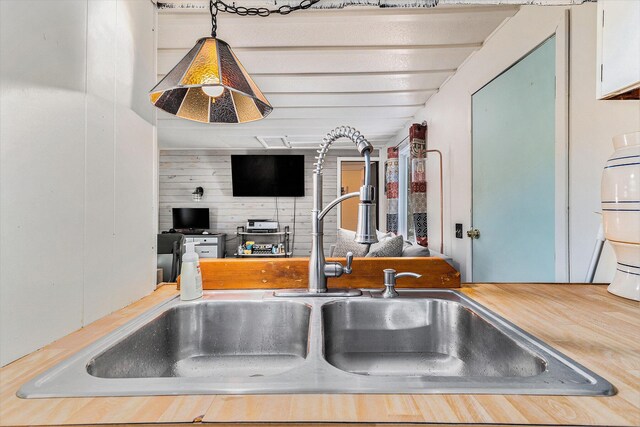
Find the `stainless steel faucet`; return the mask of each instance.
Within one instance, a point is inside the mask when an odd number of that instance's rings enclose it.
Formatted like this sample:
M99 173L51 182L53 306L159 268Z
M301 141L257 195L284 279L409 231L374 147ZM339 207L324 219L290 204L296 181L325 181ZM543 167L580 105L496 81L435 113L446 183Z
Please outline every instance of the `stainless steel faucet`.
M376 215L375 190L371 183L371 163L370 158L373 147L360 132L350 126L341 126L331 131L324 137L320 148L317 152L313 181L312 236L312 246L309 267L308 289L304 291L277 291L276 296L354 296L361 295L361 291L354 289L340 290L336 289L328 290L326 281L330 277L339 277L343 274L350 274L353 254L347 254L347 267L338 262L327 262L324 255L323 238L323 219L329 211L343 201L355 197L359 197L358 218L355 241L362 244L371 244L377 242L375 214ZM364 183L359 192L350 193L337 198L322 209L322 175L325 157L332 143L341 138L350 138L365 161Z

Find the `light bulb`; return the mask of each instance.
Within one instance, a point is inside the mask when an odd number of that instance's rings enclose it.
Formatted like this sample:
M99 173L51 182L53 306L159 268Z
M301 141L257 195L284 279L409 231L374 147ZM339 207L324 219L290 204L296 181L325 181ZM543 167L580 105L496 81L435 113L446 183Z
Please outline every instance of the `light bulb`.
M209 96L209 97L216 98L223 94L224 90L223 86L216 85L214 86L203 86L202 88L203 92Z

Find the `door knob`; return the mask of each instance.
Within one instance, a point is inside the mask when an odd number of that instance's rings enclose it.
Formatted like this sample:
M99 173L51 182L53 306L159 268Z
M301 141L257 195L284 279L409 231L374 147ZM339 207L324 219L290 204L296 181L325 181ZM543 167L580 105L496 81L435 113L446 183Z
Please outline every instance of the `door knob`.
M479 239L480 235L480 231L477 229L473 228L467 231L467 236L473 239Z

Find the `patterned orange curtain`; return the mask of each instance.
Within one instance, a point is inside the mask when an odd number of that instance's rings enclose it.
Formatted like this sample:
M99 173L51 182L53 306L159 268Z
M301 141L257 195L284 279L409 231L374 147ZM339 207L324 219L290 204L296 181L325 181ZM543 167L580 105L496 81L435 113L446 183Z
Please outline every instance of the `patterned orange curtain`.
M387 148L387 160L385 163L385 192L387 199L387 207L386 222L387 232L391 232L397 235L398 229L398 182L399 178L398 151L395 147Z
M410 149L410 204L413 218L416 240L417 244L426 247L428 246L427 222L427 184L426 179L427 125L413 124L410 129L409 137Z

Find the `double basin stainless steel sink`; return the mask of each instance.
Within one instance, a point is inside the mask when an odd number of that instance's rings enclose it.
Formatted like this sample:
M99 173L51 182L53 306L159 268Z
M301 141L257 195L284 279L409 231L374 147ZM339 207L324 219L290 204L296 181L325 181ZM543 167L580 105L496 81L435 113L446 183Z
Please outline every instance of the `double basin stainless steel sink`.
M377 291L365 291L361 297L343 298L275 298L272 291L212 291L197 301L183 302L176 298L159 305L27 383L17 393L24 398L58 397L205 394L324 393L453 393L577 395L613 395L616 389L607 381L459 292L444 290L401 290L399 298L383 299Z

